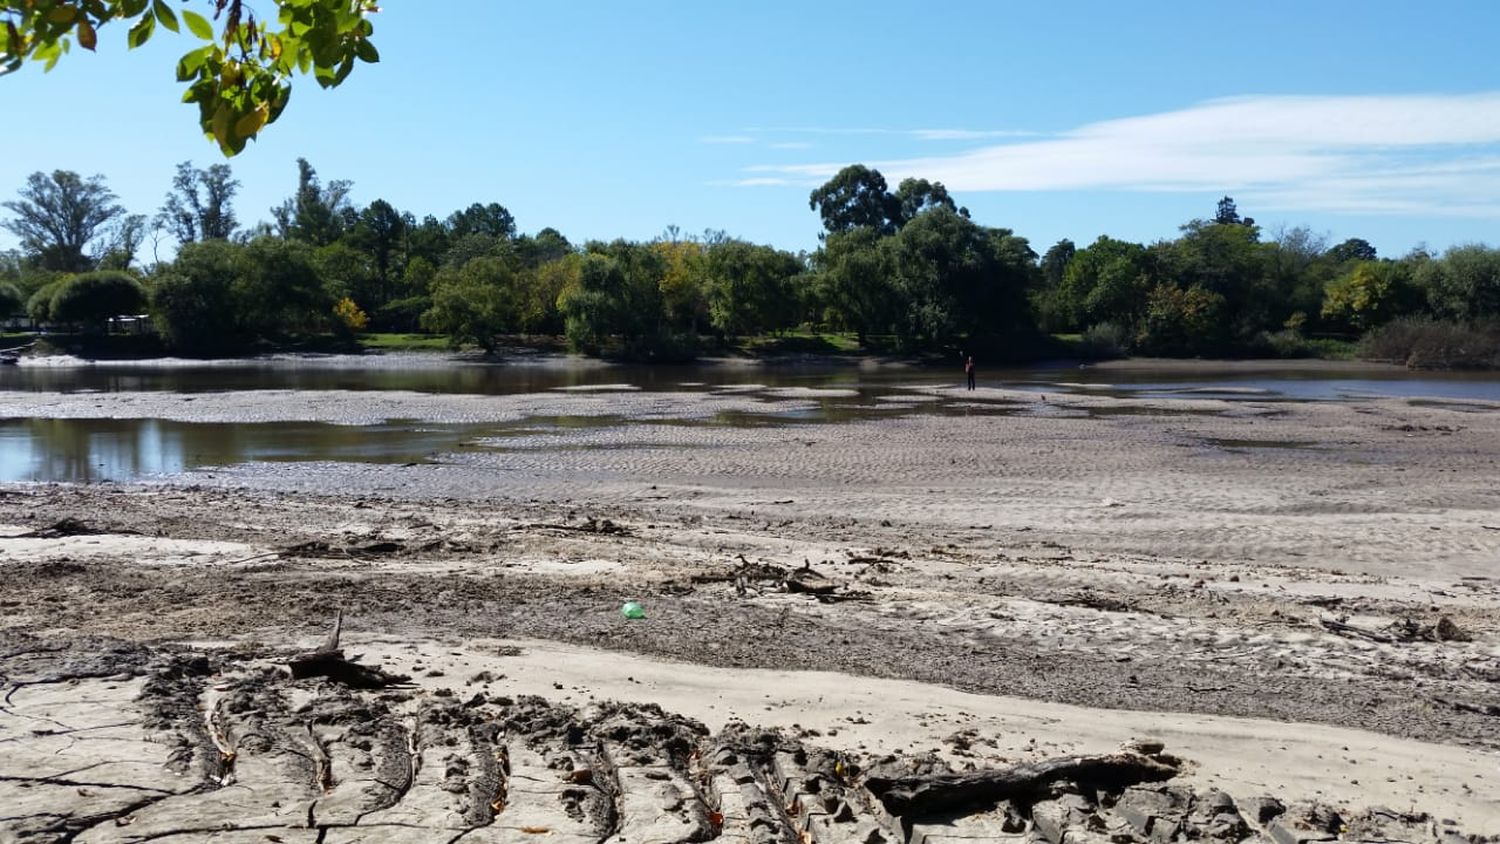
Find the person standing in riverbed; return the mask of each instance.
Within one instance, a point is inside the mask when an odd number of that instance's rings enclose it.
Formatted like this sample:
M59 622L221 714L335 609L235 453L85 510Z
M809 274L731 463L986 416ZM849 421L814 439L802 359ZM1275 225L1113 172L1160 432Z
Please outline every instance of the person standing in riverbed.
M975 390L975 363L972 355L968 355L964 366L967 380L967 389L971 391Z

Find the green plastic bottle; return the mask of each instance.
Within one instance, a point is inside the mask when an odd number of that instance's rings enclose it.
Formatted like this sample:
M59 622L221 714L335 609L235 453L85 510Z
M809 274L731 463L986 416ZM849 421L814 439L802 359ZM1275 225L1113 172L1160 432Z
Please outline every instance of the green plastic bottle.
M644 608L638 603L634 601L629 601L622 605L621 610L621 614L628 619L644 619L646 615Z

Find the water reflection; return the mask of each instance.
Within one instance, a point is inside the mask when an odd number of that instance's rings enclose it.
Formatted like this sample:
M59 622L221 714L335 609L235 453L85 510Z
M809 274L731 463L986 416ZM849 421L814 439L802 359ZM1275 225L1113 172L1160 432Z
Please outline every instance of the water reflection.
M474 433L466 427L394 422L371 426L348 426L301 422L240 424L190 423L151 419L27 419L0 420L0 481L56 481L79 482L124 481L203 468L261 461L327 460L372 463L411 463L428 461L437 454L455 450Z
M739 385L867 389L914 383L957 384L963 379L960 368L813 363L758 366L686 365L554 365L531 363L483 364L456 362L400 368L345 358L336 362L242 361L225 364L162 366L127 364L68 367L0 367L0 391L116 392L161 391L192 393L246 390L379 390L504 395L625 383L646 391L713 390ZM1116 370L1060 365L982 370L980 384L1046 392L1080 391L1104 395L1181 398L1336 400L1369 396L1420 397L1500 401L1500 374L1467 372L1409 372L1390 368L1340 369L1332 373L1303 368L1216 371L1167 369Z

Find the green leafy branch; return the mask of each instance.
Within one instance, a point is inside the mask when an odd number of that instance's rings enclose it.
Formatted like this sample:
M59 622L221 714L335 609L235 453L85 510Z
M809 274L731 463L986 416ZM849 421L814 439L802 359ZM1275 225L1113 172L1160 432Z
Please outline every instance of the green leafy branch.
M198 105L201 128L228 157L238 153L286 108L295 74L311 74L324 89L338 86L348 77L357 62L377 63L380 56L370 38L374 30L369 16L379 11L374 0L276 0L277 21L260 20L241 0L182 0L210 8L213 20L188 7L175 8L165 0L0 0L0 77L19 70L27 60L41 62L49 72L75 43L91 52L97 48L99 30L112 23L126 28L126 45L133 50L148 42L159 26L173 33L187 32L205 43L183 55L176 65L177 81L189 84L182 100Z

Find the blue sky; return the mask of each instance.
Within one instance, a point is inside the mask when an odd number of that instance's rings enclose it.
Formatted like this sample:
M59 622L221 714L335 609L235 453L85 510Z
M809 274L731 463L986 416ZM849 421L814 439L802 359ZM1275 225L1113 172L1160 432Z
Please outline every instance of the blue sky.
M1207 216L1225 192L1266 227L1306 224L1332 238L1365 237L1387 255L1472 241L1500 243L1500 62L1492 40L1500 28L1500 2L1297 2L1221 3L997 2L520 3L497 0L389 0L375 22L382 64L362 67L334 93L300 79L286 114L231 164L243 185L237 205L241 221L259 220L295 187L295 158L305 155L325 179L350 179L357 203L384 197L406 211L442 215L475 201L504 203L528 232L552 225L573 239L655 236L671 223L691 232L711 228L793 249L815 247L819 222L805 200L810 187L847 162L870 162L892 178L914 174L943 180L979 222L1016 229L1040 251L1063 236L1084 244L1103 233L1143 242L1171 236L1190 217ZM123 30L104 28L98 56L76 51L48 75L35 65L0 81L7 128L0 136L0 195L10 197L30 171L60 168L104 175L130 211L149 213L160 205L177 161L211 164L222 158L198 132L171 70L190 38L161 33L141 51L125 52Z

